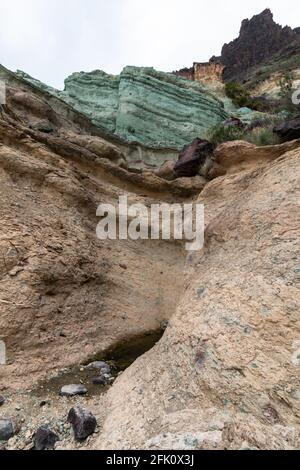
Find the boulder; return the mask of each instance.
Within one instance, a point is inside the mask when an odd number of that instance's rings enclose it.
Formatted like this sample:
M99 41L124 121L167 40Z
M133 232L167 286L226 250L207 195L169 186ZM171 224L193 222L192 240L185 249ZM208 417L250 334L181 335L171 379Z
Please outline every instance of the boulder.
M38 429L35 435L34 441L35 445L34 449L40 451L45 450L49 450L54 448L55 444L59 439L58 435L51 431L47 426L43 426Z
M88 392L86 388L82 385L77 385L71 384L73 385L69 385L62 387L60 394L62 396L71 397L79 395L79 396L86 395Z
M80 407L73 407L70 411L68 417L68 421L72 426L74 433L76 441L82 441L86 439L95 432L97 424L97 420L96 419L91 412L87 410Z
M290 120L285 121L282 123L274 127L274 132L280 139L280 140L284 142L292 140L299 139L300 137L300 115L295 118Z
M199 174L206 177L208 172L212 165L211 157L214 149L214 145L207 141L199 138L195 138L191 144L184 146L179 156L179 158L174 168L177 177L191 177L195 176Z
M15 427L14 423L10 420L4 419L0 419L0 441L7 441L15 435Z

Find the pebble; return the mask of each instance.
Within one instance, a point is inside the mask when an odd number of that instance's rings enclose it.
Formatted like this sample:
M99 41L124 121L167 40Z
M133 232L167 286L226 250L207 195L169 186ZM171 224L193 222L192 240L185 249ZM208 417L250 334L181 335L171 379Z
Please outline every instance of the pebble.
M108 381L108 380L105 376L101 375L102 376L97 377L92 380L92 383L95 385L99 385L103 386L107 385Z
M111 372L111 368L107 363L100 361L95 361L97 362L93 362L86 367L89 369L93 369L102 371L102 372L110 374Z
M97 425L97 421L91 412L87 410L80 407L73 407L70 411L68 415L68 421L72 426L74 433L76 441L84 441L95 432Z
M69 385L62 387L60 394L62 396L71 397L79 395L85 395L89 392L88 391L83 385L77 385L71 384L73 385Z

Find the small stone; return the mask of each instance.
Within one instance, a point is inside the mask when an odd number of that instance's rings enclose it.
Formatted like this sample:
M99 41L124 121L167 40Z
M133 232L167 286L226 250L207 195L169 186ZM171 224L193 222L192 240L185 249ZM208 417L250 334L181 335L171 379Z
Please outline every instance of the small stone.
M105 376L101 375L102 376L97 377L92 380L92 383L95 385L99 385L103 386L107 385L108 381L108 380Z
M106 363L102 361L95 361L97 362L93 362L86 367L89 369L93 369L102 371L104 373L111 373L111 367Z
M60 394L62 396L71 397L79 395L86 395L88 392L86 388L82 385L77 385L71 384L73 385L69 385L62 387Z
M1 394L0 396L0 407L4 405L5 401L5 399Z
M7 441L12 438L15 434L15 427L14 423L10 420L2 420L1 418L0 423L0 441Z
M56 442L60 440L59 439L58 435L53 432L46 426L42 427L40 427L37 431L34 438L35 447L34 448L39 451L46 450L54 449Z
M50 405L50 401L49 401L44 400L40 402L39 406L42 408L48 405Z
M68 417L68 421L72 426L74 433L76 441L81 441L85 440L95 432L97 424L97 420L92 414L92 413L87 410L80 407L73 407L70 411Z

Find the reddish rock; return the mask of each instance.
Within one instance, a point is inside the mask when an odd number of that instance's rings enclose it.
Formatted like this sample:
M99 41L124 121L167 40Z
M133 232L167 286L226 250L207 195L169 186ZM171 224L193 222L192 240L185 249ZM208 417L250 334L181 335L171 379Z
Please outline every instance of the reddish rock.
M203 176L206 176L208 170L207 169L211 160L211 156L214 150L214 145L207 141L197 138L190 144L185 146L180 153L179 158L176 164L174 169L177 177L191 177L195 176L199 174L203 174Z

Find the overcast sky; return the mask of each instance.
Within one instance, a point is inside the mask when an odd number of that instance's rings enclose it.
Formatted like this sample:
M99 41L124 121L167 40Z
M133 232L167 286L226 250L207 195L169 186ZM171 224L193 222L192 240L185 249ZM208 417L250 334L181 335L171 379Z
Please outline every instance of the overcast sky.
M0 0L0 63L12 70L20 69L45 82L58 88L63 88L63 80L73 72L100 69L116 74L126 65L152 66L159 70L170 71L191 65L195 61L206 61L213 55L219 55L223 44L232 40L238 35L242 19L251 17L268 7L273 11L276 22L294 27L300 26L300 2L296 0L250 0L246 2L241 0Z

